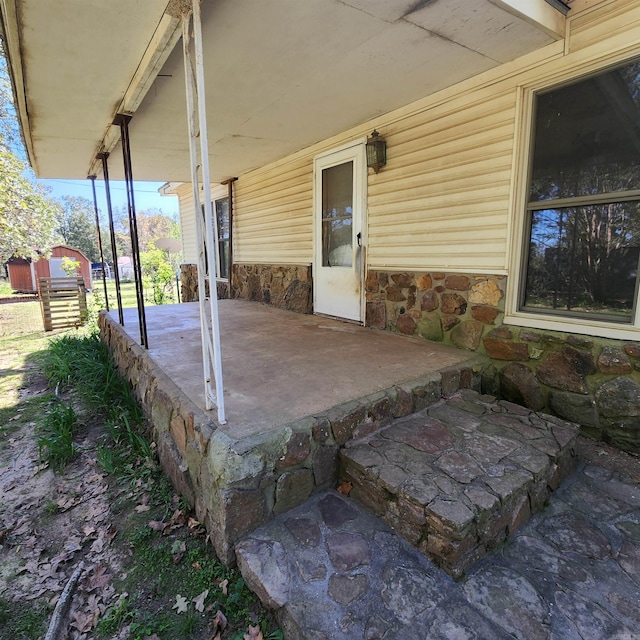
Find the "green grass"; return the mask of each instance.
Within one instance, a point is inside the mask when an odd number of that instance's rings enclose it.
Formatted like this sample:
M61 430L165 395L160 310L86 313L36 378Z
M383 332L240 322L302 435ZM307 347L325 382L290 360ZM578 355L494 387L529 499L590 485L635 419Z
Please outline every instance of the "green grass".
M3 278L1 279L0 280L0 297L3 297L12 295L13 291L8 281Z
M45 417L43 423L37 426L36 430L38 447L41 461L47 462L55 472L59 472L71 461L76 458L78 452L73 441L78 425L77 417L72 404L58 399L53 403Z
M17 430L28 424L37 422L52 400L52 394L45 394L26 398L22 396L22 391L41 375L42 359L50 340L43 331L19 335L0 335L0 447ZM7 305L0 305L0 315L9 307L19 307L22 303ZM12 330L11 324L5 326L3 317L3 330Z
M137 302L135 284L133 281L120 281L120 290L123 308L133 307L137 307ZM109 299L109 304L111 309L117 309L117 300L116 289L114 280L107 280L107 288ZM93 295L97 296L101 302L104 300L104 291L102 281L95 280L94 283ZM145 286L143 288L145 306L155 306L151 287ZM174 297L174 301L177 302L177 296L175 284L172 290Z
M230 631L225 638L242 640L249 624L260 624L266 637L276 640L283 637L269 620L256 598L247 588L239 572L224 567L204 544L202 529L197 536L187 527L181 527L165 536L151 529L147 523L149 514L145 518L133 517L127 536L131 559L125 568L126 576L117 586L120 592L128 594L113 605L99 623L96 631L98 639L111 637L125 624L131 625L131 639L139 640L156 632L161 638L182 638L207 630L216 611L221 610L229 620ZM179 614L173 609L178 593L189 601L188 611ZM193 599L208 590L204 605L208 611L203 613L196 611Z
M41 603L24 601L20 602L12 602L0 596L0 640L35 640L42 637L46 631L50 611L48 605Z
M52 341L44 359L44 372L51 386L61 390L74 388L83 399L89 409L102 415L111 426L112 436L118 433L131 440L130 444L144 448L139 439L133 436L144 421L144 415L138 404L128 383L119 373L109 354L108 347L101 341L96 332L85 335L76 335L68 334ZM119 445L120 436L114 438Z
M249 624L260 624L266 640L282 640L282 633L246 586L239 573L220 564L207 542L204 527L192 520L189 527L187 504L175 495L170 483L162 473L147 435L145 418L126 380L120 376L106 347L95 334L86 330L66 332L50 340L41 335L0 338L0 354L6 374L0 378L0 444L20 425L33 425L38 433L64 434L64 445L73 442L78 412L86 423L104 424L104 433L99 440L97 454L99 462L109 474L113 525L119 530L113 545L120 545L122 565L113 583L121 597L113 601L97 623L96 638L112 638L125 626L129 626L131 640L140 640L155 633L162 640L177 638L208 638L212 620L218 609L227 616L229 624L224 640L242 640ZM42 637L50 613L43 604L27 603L19 606L0 600L0 640ZM42 375L59 394L46 393L22 400L18 390ZM188 611L179 614L173 607L178 593L188 599ZM196 611L193 599L207 590L206 613ZM134 507L144 494L148 499L149 511L136 514ZM150 521L173 523L169 531L156 531L149 526ZM56 504L52 502L44 507L48 517L56 517ZM44 448L50 452L53 443L46 441ZM52 466L59 466L57 457Z
M266 635L275 640L282 637L237 572L224 567L206 545L204 527L186 525L186 515L178 516L178 525L162 532L153 530L148 522L173 522L177 514L187 514L187 505L177 499L167 478L162 474L154 457L154 451L145 437L145 419L126 380L118 373L106 347L94 334L84 336L66 335L52 341L44 361L44 370L50 384L62 391L72 390L90 411L104 419L106 433L98 447L98 461L112 477L114 496L111 502L114 513L121 513L127 560L122 573L127 576L115 584L119 592L129 594L110 607L97 626L97 636L110 639L123 625L130 625L131 640L139 640L155 633L161 638L182 638L204 633L218 609L228 617L231 632L224 637L230 640L242 639L249 624L261 624ZM142 492L149 497L150 511L138 514L131 511L131 496ZM192 599L210 589L205 604L212 609L205 614L196 611ZM189 600L188 612L179 614L172 608L179 593ZM224 580L228 581L227 594L220 585ZM66 414L55 419L72 422Z

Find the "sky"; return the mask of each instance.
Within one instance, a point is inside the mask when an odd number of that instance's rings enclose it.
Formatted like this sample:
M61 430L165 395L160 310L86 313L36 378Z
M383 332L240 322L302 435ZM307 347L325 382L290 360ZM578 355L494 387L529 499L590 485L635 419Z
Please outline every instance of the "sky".
M178 220L178 198L174 196L163 196L157 190L162 186L162 182L134 182L134 199L136 211L151 209L159 209L166 214ZM90 179L84 180L36 180L37 183L45 185L51 189L49 196L56 198L64 196L73 196L85 198L93 202L93 197ZM110 180L110 187L111 199L113 208L126 209L127 203L125 185L123 181ZM99 213L106 219L107 211L104 182L96 178L95 182Z

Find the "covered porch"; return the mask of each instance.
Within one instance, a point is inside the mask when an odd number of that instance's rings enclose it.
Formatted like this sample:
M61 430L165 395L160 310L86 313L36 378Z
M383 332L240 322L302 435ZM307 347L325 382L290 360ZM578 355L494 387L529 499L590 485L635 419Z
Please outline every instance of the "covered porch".
M412 413L461 388L479 388L484 359L466 352L416 338L401 336L323 317L299 314L240 300L220 300L220 326L227 423L217 424L215 411L205 410L202 356L198 303L152 307L147 310L148 350L141 347L135 309L125 309L123 327L117 322L117 312L101 313L100 324L102 338L108 343L122 373L129 379L151 422L163 466L180 491L196 506L198 517L206 522L217 552L224 561L233 561L233 545L238 539L261 524L304 501L313 491L335 485L338 449L353 437L364 436L398 418Z

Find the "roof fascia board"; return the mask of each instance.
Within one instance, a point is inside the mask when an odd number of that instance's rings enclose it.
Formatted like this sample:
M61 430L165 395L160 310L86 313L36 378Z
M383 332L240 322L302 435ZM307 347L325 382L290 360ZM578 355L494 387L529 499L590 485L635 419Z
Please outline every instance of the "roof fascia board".
M489 0L494 4L502 8L512 14L528 22L557 40L562 40L565 36L565 29L566 17L558 9L553 7L545 0Z
M186 183L180 182L165 182L158 190L159 193L164 196L173 196L178 195L177 190Z
M2 34L12 88L15 108L19 119L21 135L26 149L30 165L37 174L37 163L32 138L24 83L23 64L21 46L18 11L15 0L0 0L0 19Z

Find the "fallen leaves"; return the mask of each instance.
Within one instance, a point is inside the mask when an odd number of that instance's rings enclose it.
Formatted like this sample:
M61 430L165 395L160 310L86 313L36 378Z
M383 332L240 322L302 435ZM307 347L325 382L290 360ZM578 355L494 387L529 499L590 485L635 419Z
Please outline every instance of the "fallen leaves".
M209 593L209 589L206 590L191 600L194 604L196 611L200 612L204 612L204 604L207 597Z
M216 614L212 623L212 635L210 640L220 640L222 636L228 625L227 619L223 613L219 609Z
M244 635L244 640L263 640L263 635L261 629L259 625L253 626L250 625L248 628L248 633Z
M176 509L167 523L164 521L150 520L147 525L155 531L161 532L163 536L167 536L174 531L188 525L189 530L195 535L199 535L204 532L200 522L191 517L187 517L182 510Z
M172 606L172 609L176 609L177 613L179 614L187 612L189 603L187 599L180 594L176 594L176 603Z
M87 572L81 584L80 589L89 593L97 589L101 589L107 586L111 580L112 575L107 572L107 566L100 564L95 567L91 573Z
M92 629L97 619L94 619L94 614L80 611L74 611L72 615L72 621L70 622L70 626L76 629L80 633L86 633Z
M141 503L134 507L134 511L137 513L141 513L150 511L151 507L149 503L150 499L150 494L143 494L141 498Z
M348 481L345 481L338 486L336 490L346 496L350 496L349 495L352 489L352 483Z
M54 608L74 567L83 559L86 566L71 602L67 630L69 640L89 640L95 636L101 620L109 616L122 615L119 631L108 637L120 640L133 636L132 625L139 624L137 594L129 599L126 593L115 592L120 579L133 571L129 562L137 559L126 528L118 534L112 523L124 521L113 516L111 508L116 503L129 516L132 510L142 514L134 520L137 528L141 520L150 527L141 538L163 554L163 561L181 565L168 570L171 591L167 596L166 585L150 579L141 589L146 603L155 598L165 614L184 624L197 619L199 637L215 640L241 639L263 640L259 627L246 627L247 621L237 620L235 614L229 623L221 610L232 602L229 596L237 598L235 578L220 580L225 574L213 573L207 554L205 540L207 533L199 520L180 508L183 503L177 496L172 499L168 513L156 508L156 478L148 476L125 485L112 484L113 493L107 492L106 476L98 472L95 461L87 459L87 451L94 450L87 446L78 463L67 473L56 475L43 467L37 477L31 474L38 453L29 439L25 438L19 464L12 470L13 476L0 478L0 492L5 506L0 514L0 543L3 553L12 555L11 591L4 590L4 577L0 570L0 591L16 600L43 602ZM157 628L149 625L148 635L139 632L136 636L148 640L159 640ZM195 581L171 581L177 573L198 577ZM149 566L148 577L155 569ZM197 548L200 555L190 553Z

